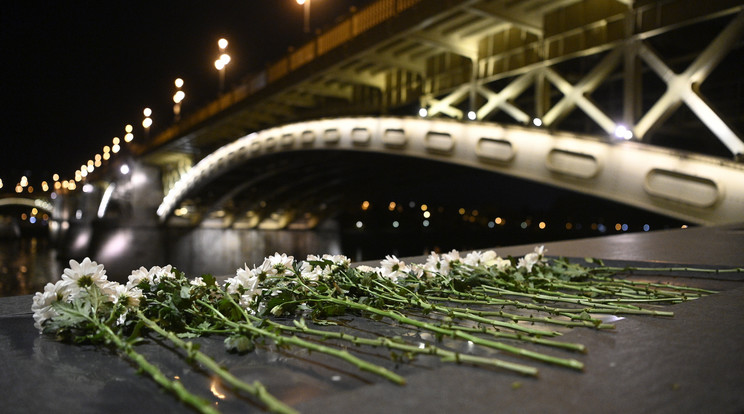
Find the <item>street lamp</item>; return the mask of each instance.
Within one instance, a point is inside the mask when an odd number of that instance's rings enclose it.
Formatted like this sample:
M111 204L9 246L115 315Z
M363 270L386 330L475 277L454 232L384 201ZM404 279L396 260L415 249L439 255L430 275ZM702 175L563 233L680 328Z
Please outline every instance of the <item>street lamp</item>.
M302 5L304 10L304 32L306 33L310 33L310 23L309 19L310 13L311 0L296 0L297 4Z
M226 48L229 42L224 38L218 39L218 45L220 52L219 58L214 62L215 67L219 73L219 93L222 94L224 88L226 68L227 64L230 62L231 58L226 52Z
M149 134L150 128L153 122L151 117L150 117L152 114L152 110L148 107L143 110L143 114L145 117L142 122L142 125L144 129L145 141L149 140Z
M180 119L181 103L185 97L185 92L181 89L184 83L184 82L180 77L175 80L176 91L173 97L174 105L173 109L174 113L175 122L178 122Z

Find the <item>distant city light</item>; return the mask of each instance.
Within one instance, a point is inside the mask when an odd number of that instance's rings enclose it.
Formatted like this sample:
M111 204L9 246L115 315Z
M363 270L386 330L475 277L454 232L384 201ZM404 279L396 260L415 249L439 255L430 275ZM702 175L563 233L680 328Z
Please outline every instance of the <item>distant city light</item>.
M421 108L420 108L418 112L419 116L423 118L426 117L427 117L428 113L427 109L423 107Z
M363 226L363 222L361 221L357 221L356 224L356 228L361 229Z
M85 193L89 193L93 192L94 188L93 184L87 183L82 187L82 191Z
M543 123L541 119L536 117L537 118L533 118L532 122L534 126L539 127L543 125Z
M365 211L369 209L370 204L369 201L363 201L361 208Z
M127 164L123 164L120 168L120 172L124 175L126 175L130 172L130 168Z
M468 112L467 116L469 120L476 120L477 116L476 112L471 110L471 111Z
M393 221L392 225L394 228L398 228L400 224L399 223L398 221Z

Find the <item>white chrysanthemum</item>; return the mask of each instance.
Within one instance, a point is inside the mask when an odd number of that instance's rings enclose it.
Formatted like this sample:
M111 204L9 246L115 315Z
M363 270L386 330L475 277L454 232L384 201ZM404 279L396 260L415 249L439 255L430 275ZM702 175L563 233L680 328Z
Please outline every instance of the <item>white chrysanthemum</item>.
M494 266L500 271L504 272L508 270L512 267L512 264L510 260L499 257L498 257L493 260L493 263L490 264L490 266Z
M70 267L64 270L62 277L62 287L73 299L78 297L82 291L95 284L102 289L108 282L103 265L91 260L87 257L80 263L74 260L69 261Z
M142 293L141 289L134 287L130 287L129 284L124 285L113 282L109 285L110 291L108 295L113 303L118 304L122 304L127 308L131 309L139 306Z
M267 257L258 269L267 276L271 277L292 276L293 274L293 270L292 266L294 262L293 256L288 256L284 254L275 253L274 255Z
M128 278L127 286L130 288L137 287L141 282L146 280L149 284L154 285L158 284L163 278L173 278L175 277L172 272L172 265L168 265L164 267L156 266L151 267L149 270L144 267L132 271Z
M148 273L152 274L152 279L155 284L159 283L164 279L171 279L175 278L173 271L172 265L167 265L163 267L153 266Z
M424 277L429 277L430 275L429 273L425 271L424 266L420 264L411 264L410 267L410 272L418 279L420 279Z
M323 260L331 261L335 266L343 268L347 268L350 266L351 260L347 257L343 255L337 255L323 254Z
M544 246L535 247L534 252L528 253L524 257L519 259L518 263L517 268L523 268L527 270L527 272L531 272L534 266L545 262L546 260L543 256L545 250Z
M438 273L445 275L449 273L449 267L443 268L444 263L438 253L432 252L427 258L426 262L423 267L425 271L429 274L433 275Z
M43 292L37 292L33 298L32 309L33 313L34 325L41 333L43 322L58 315L52 306L53 303L60 300L64 300L65 296L65 291L61 280L54 284L50 283L46 284Z
M380 273L382 277L395 281L406 277L410 269L406 264L395 256L388 255L385 259L380 262L381 266L381 271Z
M365 265L361 265L356 267L357 270L362 273L375 273L379 274L382 270L378 267L373 267Z
M474 251L467 254L463 261L464 264L474 267L487 265L497 257L496 253L492 249L484 252L478 251Z
M246 264L245 267L237 269L235 277L229 278L225 281L228 294L233 294L240 293L240 289L242 286L243 292L240 298L239 302L241 306L248 309L252 304L254 297L261 294L262 290L259 286L259 275L262 270L254 269L250 271Z
M319 280L324 279L331 275L331 270L329 266L325 266L315 265L308 262L302 262L300 269L300 274L302 278L308 281L315 282ZM309 256L307 260L311 260Z
M190 285L200 287L205 287L206 285L206 283L201 276L199 276L189 281Z

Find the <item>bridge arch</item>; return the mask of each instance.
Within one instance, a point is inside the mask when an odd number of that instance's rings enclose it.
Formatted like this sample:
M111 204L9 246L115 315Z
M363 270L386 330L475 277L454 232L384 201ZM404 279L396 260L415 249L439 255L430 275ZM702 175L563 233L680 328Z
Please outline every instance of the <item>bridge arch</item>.
M54 209L52 203L45 199L40 198L36 199L32 199L20 197L8 197L0 199L0 208L7 206L19 206L32 208L36 208L49 214L52 214Z
M183 200L192 192L239 165L265 155L302 150L357 151L419 158L462 165L550 185L622 203L692 223L706 225L739 222L744 218L744 166L727 160L606 138L552 132L544 129L439 119L426 119L407 117L354 117L316 120L289 124L252 133L218 149L204 158L182 176L168 192L157 210L161 222L165 222Z

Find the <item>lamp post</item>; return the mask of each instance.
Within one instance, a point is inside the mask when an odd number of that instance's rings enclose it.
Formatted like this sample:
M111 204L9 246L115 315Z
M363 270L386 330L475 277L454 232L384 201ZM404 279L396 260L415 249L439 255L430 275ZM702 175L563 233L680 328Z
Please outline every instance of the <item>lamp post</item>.
M149 140L149 136L150 128L152 124L152 117L151 119L152 112L151 108L147 107L143 111L144 118L142 122L142 125L144 129L145 142Z
M304 32L306 33L310 33L310 23L309 19L310 13L311 0L296 0L297 4L302 5L304 10Z
M175 81L176 91L173 97L174 105L173 109L174 113L174 119L176 123L180 120L181 104L185 96L185 92L181 89L184 83L183 79L177 78Z
M226 52L226 48L229 42L224 38L218 40L219 53L220 53L218 58L214 63L215 67L219 73L219 92L220 96L223 93L225 80L226 68L227 64L230 62L231 58Z

